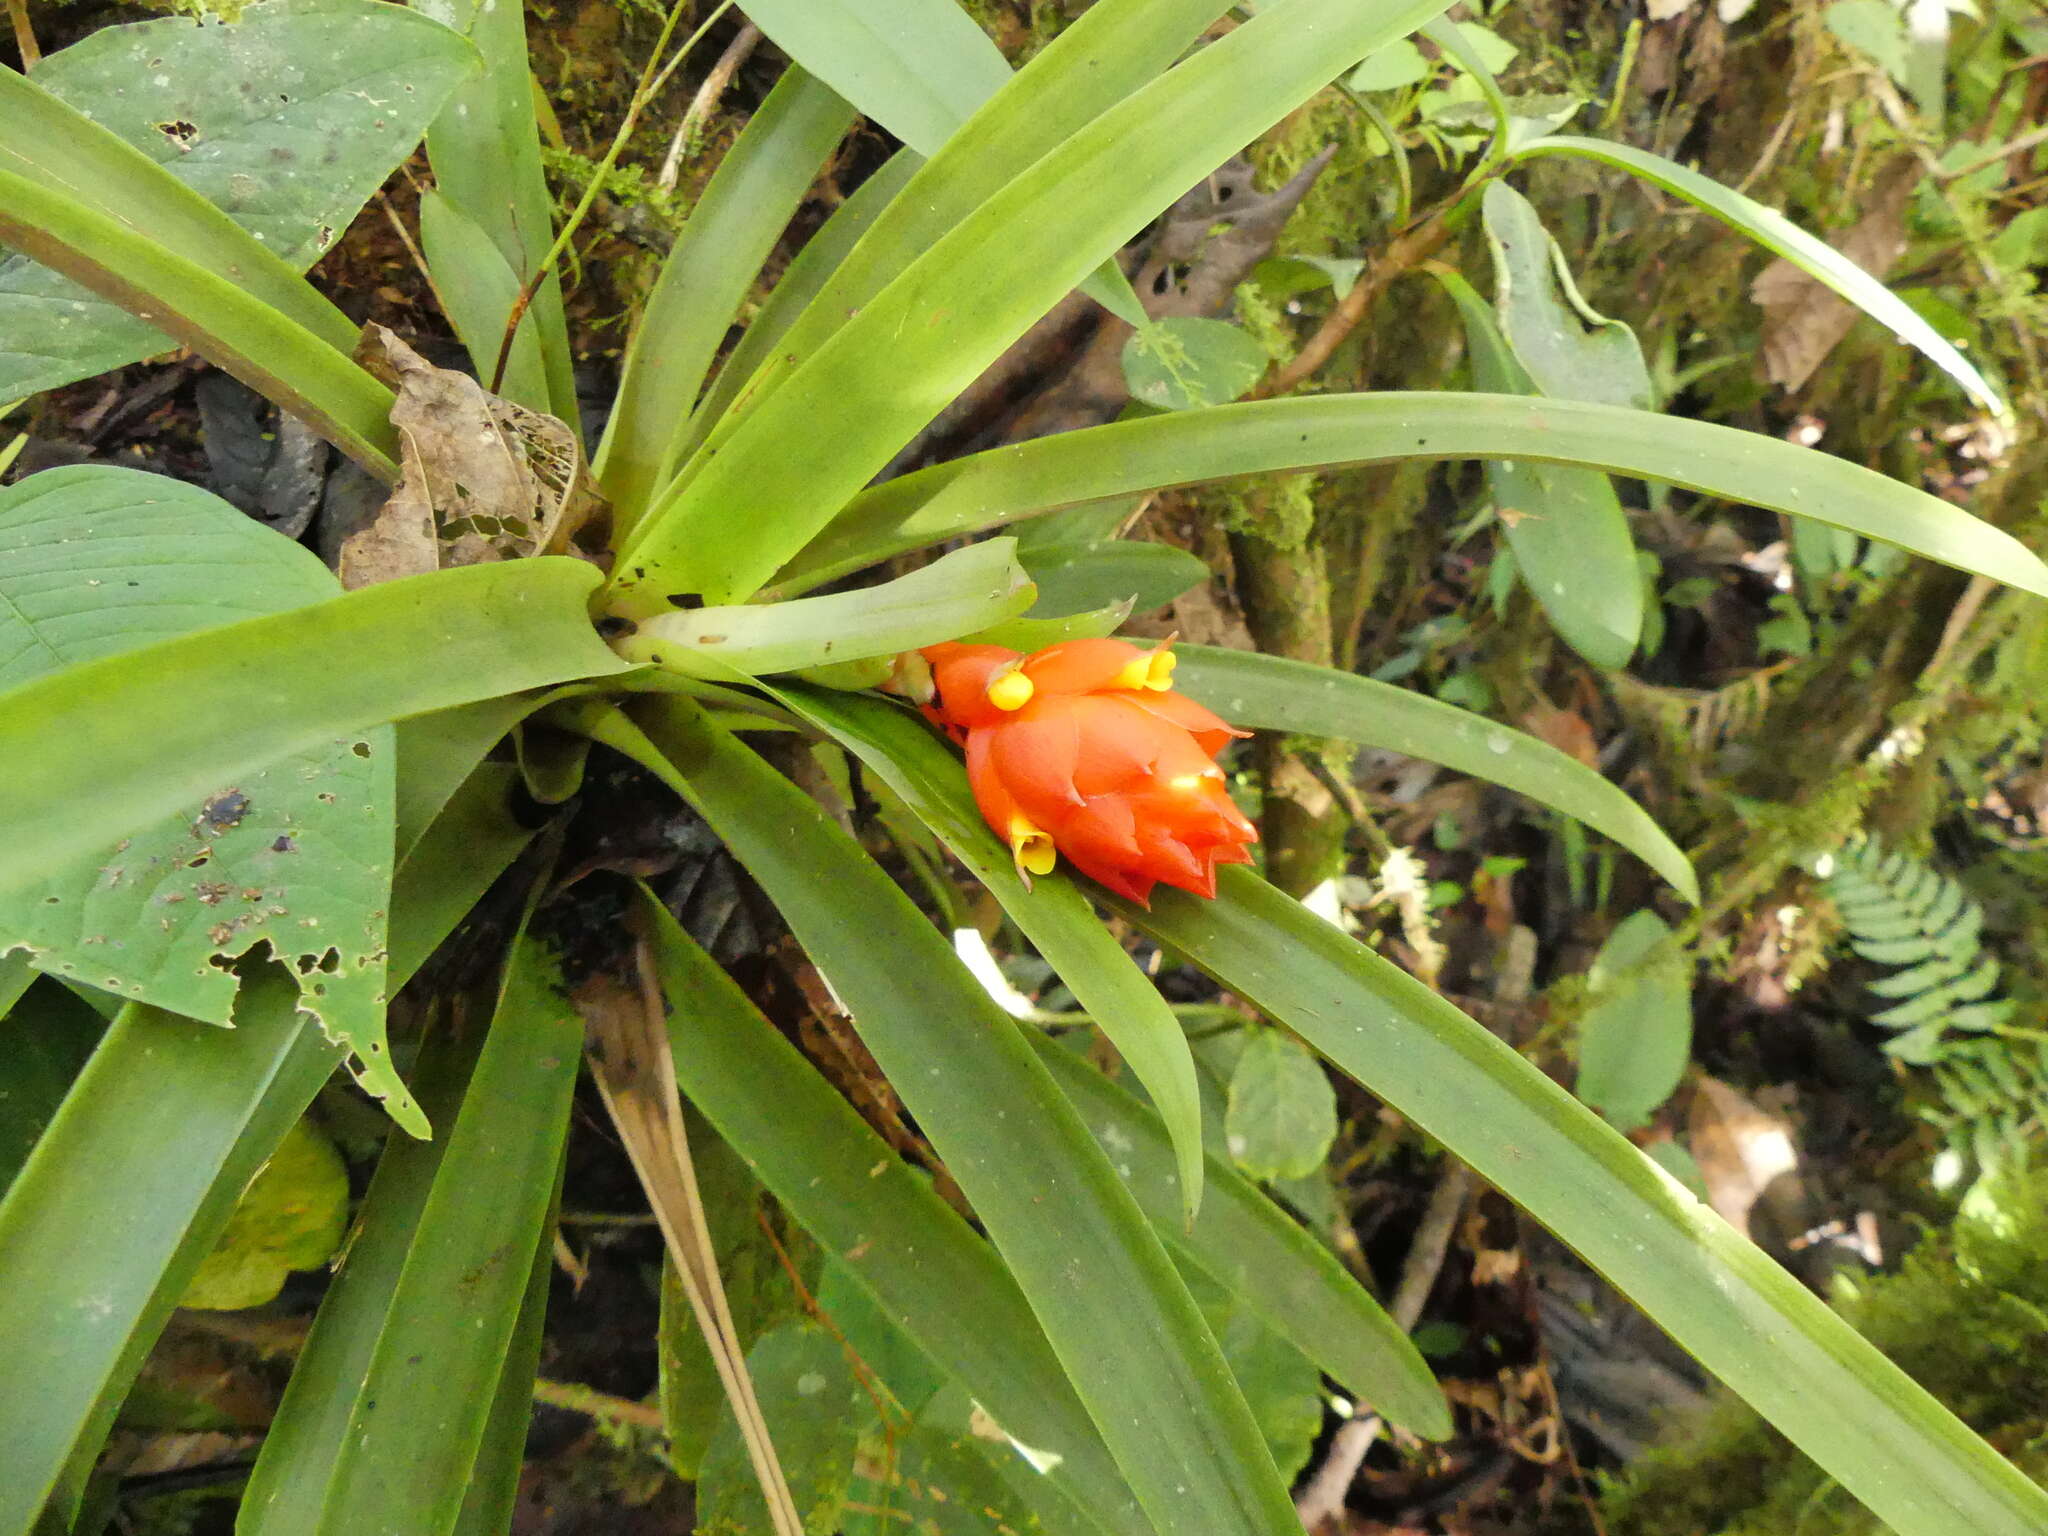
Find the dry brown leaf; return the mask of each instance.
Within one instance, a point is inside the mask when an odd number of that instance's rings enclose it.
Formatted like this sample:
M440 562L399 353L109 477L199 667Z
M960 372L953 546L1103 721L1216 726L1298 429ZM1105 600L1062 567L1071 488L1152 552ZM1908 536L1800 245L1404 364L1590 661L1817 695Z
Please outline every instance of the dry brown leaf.
M433 366L386 328L372 326L359 350L359 361L398 392L390 417L401 438L401 480L378 515L342 543L340 577L348 590L441 568L559 552L597 508L575 436L562 422L491 394L466 374Z
M1688 1124L1688 1144L1716 1212L1737 1229L1757 1237L1789 1236L1804 1229L1805 1188L1798 1172L1800 1161L1792 1126L1724 1082L1702 1075L1695 1083Z
M1800 387L1848 332L1861 310L1782 257L1764 268L1751 285L1751 297L1766 314L1763 341L1767 377L1789 392ZM1902 155L1879 174L1863 217L1833 245L1845 256L1879 279L1886 277L1905 250L1904 216L1908 201L1923 172L1916 156Z
M1598 767L1598 746L1591 725L1577 712L1541 703L1522 714L1518 723L1522 729L1589 767Z

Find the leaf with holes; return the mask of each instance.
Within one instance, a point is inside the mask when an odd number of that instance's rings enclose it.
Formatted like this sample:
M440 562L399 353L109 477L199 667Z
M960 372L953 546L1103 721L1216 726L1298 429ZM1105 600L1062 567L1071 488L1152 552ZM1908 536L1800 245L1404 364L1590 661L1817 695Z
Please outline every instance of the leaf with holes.
M28 949L36 968L195 1018L227 1024L238 983L230 962L266 945L298 975L303 1007L355 1053L359 1078L409 1130L424 1134L425 1122L385 1057L382 1016L394 812L391 731L383 726L277 760L218 786L197 804L136 828L114 848L89 850L0 897L0 950ZM200 489L127 469L80 465L47 471L0 492L0 691L53 671L200 629L322 602L338 589L317 558Z
M231 25L199 25L179 17L105 28L39 62L33 81L133 145L222 209L284 259L304 270L329 247L391 171L410 153L447 96L476 65L475 51L460 35L414 12L374 0L275 0L250 6ZM0 263L0 399L28 395L171 349L176 344L153 327L24 257ZM0 167L38 151L19 142L0 150ZM148 209L133 209L128 216L147 229Z

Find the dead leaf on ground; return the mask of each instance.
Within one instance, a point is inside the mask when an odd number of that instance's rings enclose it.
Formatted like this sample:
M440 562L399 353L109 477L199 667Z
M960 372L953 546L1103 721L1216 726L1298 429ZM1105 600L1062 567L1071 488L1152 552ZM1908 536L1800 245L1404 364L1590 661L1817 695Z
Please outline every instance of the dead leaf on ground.
M435 367L383 326L367 330L358 360L398 392L391 416L401 439L401 480L377 516L342 543L340 577L349 590L437 569L559 552L598 507L575 436L562 421L495 396L467 374Z
M1709 1203L1730 1225L1759 1239L1788 1238L1806 1229L1807 1199L1793 1127L1784 1117L1771 1113L1728 1084L1703 1074L1696 1080L1689 1114L1688 1145L1709 1193Z
M1522 729L1589 767L1598 767L1598 746L1591 726L1581 714L1544 703L1525 711L1518 723Z
M1766 377L1788 391L1800 388L1843 338L1862 311L1782 257L1764 268L1751 285L1751 298L1764 310L1764 342ZM1878 175L1862 219L1833 244L1838 251L1879 280L1887 276L1905 250L1904 216L1907 204L1923 173L1917 157L1904 154Z

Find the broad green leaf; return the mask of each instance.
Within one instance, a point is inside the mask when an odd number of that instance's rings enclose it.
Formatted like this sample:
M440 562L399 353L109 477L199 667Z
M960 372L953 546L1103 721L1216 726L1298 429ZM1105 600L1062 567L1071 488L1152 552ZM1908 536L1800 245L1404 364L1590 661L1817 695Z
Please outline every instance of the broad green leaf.
M1449 704L1385 683L1285 659L1208 647L1180 646L1176 686L1237 725L1355 741L1431 761L1522 793L1614 839L1656 870L1689 901L1697 901L1697 879L1684 855L1638 804L1602 776L1547 743Z
M1245 403L1078 430L980 453L905 476L862 493L786 569L773 591L786 596L905 550L1052 510L1178 486L1285 470L1411 459L1506 459L1577 465L1680 486L1706 495L1816 519L2048 597L2048 567L2010 535L1936 498L1845 460L1758 434L1694 421L1581 402L1482 394L1389 392Z
M504 331L522 282L483 227L439 192L423 192L419 205L420 240L437 299L465 348L478 377L489 380L503 346ZM538 319L530 309L521 319L495 393L527 408L549 414L551 403Z
M1266 1181L1304 1177L1320 1166L1337 1134L1338 1122L1334 1092L1317 1059L1294 1039L1279 1030L1262 1029L1253 1033L1239 1056L1229 1082L1224 1126L1228 1150L1233 1161L1250 1177Z
M413 148L436 109L479 62L472 47L414 11L369 0L277 0L248 6L233 25L199 26L182 17L104 27L38 63L32 83L0 69L0 116L9 124L0 167L71 191L284 313L346 355L356 328L298 275L330 247L374 191ZM24 396L171 349L172 337L24 258L0 262L0 399Z
M723 158L679 233L637 323L626 353L616 404L595 461L595 473L614 505L627 513L627 528L657 488L673 473L687 427L713 360L764 262L856 115L845 99L800 68L791 68L779 81ZM813 4L809 10L828 15L833 8Z
M1282 1477L1292 1482L1303 1470L1324 1421L1320 1372L1301 1350L1274 1330L1248 1295L1226 1289L1201 1273L1184 1270L1189 1286L1226 1356L1267 1441Z
M646 762L697 807L768 894L849 1009L867 1045L969 1200L1028 1297L1054 1350L1140 1502L1158 1523L1197 1507L1214 1536L1299 1530L1292 1504L1212 1337L1139 1209L1018 1032L907 898L813 801L681 699L653 698L635 704L659 753Z
M1117 902L1130 919L1296 1030L1331 1060L1527 1209L1902 1536L2027 1536L2048 1524L2048 1496L1863 1340L1814 1295L1508 1046L1408 975L1246 871L1231 869L1213 903L1164 890L1148 912Z
M53 981L45 980L7 999L8 1006L0 1016L0 1196L5 1194L104 1033L104 1022L91 1008ZM19 956L0 961L0 973L15 982L36 983L37 975Z
M483 56L484 72L461 85L427 128L427 147L439 195L485 232L522 285L533 278L555 235L553 196L542 169L524 6L487 0L415 0L412 8L467 36ZM531 306L548 384L549 412L581 435L573 363L557 274L548 272L535 290ZM496 325L501 342L505 319Z
M893 1536L911 1530L919 1536L1000 1536L1040 1532L1062 1533L1071 1528L1072 1513L1045 1506L1043 1492L1029 1485L1043 1482L1010 1447L989 1440L975 1433L975 1402L957 1387L947 1387L925 1404L906 1434L898 1433L862 1461L844 1529L846 1536Z
M763 1336L747 1354L747 1363L775 1449L808 1536L833 1536L839 1529L854 1480L855 1452L866 1423L877 1417L872 1400L862 1389L840 1339L812 1322L786 1322ZM703 1536L767 1536L773 1528L737 1424L728 1405L715 1430L696 1483L697 1531Z
M62 1480L64 1504L74 1500L136 1369L231 1215L238 1198L337 1064L337 1053L299 1016L297 986L280 968L270 967L244 984L232 1029L212 1029L136 1004L126 1008L105 1036L0 1206L0 1248L9 1258L0 1280L0 1352L35 1392L0 1394L0 1531L27 1532Z
M242 1196L212 1252L208 1254L180 1297L180 1307L231 1310L264 1305L275 1298L291 1271L320 1268L333 1257L345 1233L349 1204L348 1171L330 1138L303 1119L293 1127Z
M1348 0L1295 0L1260 14L1094 119L967 215L791 371L669 501L650 514L614 581L609 604L629 618L656 612L669 592L693 592L715 604L751 595L917 432L1059 298L1224 158L1311 96L1345 65L1441 9L1440 0L1404 0L1363 11ZM748 530L744 541L723 536L736 524Z
M1554 398L1575 399L1641 409L1653 408L1652 392L1647 365L1634 332L1624 323L1594 313L1579 294L1562 251L1541 222L1531 203L1503 181L1489 184L1482 198L1483 217L1496 278L1495 303L1503 334L1538 393Z
M0 876L2 894L82 847L103 846L136 827L217 793L246 771L378 723L576 678L608 675L627 669L591 630L585 602L597 575L582 561L550 557L452 569L377 585L287 613L249 619L81 663L0 694L0 759L10 763L10 793L0 825L13 858ZM80 782L96 786L90 798L71 793Z
M628 660L652 662L666 669L726 680L735 674L771 674L896 654L934 644L1020 615L1038 594L1016 557L1015 540L997 537L958 550L895 580L857 590L783 603L702 608L668 613L644 621L617 648Z
M1815 278L1923 353L1985 408L2002 414L2006 407L1988 381L1919 314L1853 261L1769 208L1697 172L1647 152L1617 143L1560 135L1535 139L1514 148L1513 158L1524 159L1550 154L1564 154L1596 161L1630 172L1697 206Z
M1905 21L1899 9L1884 0L1834 0L1822 11L1822 18L1828 30L1843 42L1867 55L1898 83L1905 84L1907 71L1908 47Z
M1579 1021L1579 1068L1575 1089L1579 1098L1602 1113L1619 1131L1641 1127L1678 1086L1689 1058L1692 1030L1689 967L1668 926L1653 912L1642 909L1618 924L1595 958L1588 979L1593 1001Z
M311 1374L297 1401L317 1422L287 1442L291 1455L245 1512L244 1530L314 1536L324 1532L401 1531L422 1536L454 1530L491 1412L495 1390L519 1321L553 1196L581 1054L584 1025L563 992L559 967L540 941L524 933L513 945L495 1015L416 1221L400 1228L405 1249L393 1276L389 1261L340 1300L335 1337L357 1347L316 1354L312 1339L297 1368ZM356 1307L372 1315L371 1325L349 1314Z
M246 1532L315 1530L334 1457L355 1405L355 1394L377 1346L395 1287L451 1140L445 1134L432 1141L388 1138L361 1208L347 1256L322 1301L255 1464L242 1500L240 1522ZM478 1042L441 1031L426 1040L415 1073L422 1100L438 1125L454 1120L481 1048Z
M1142 613L1161 606L1209 579L1211 572L1199 557L1176 547L1139 540L1113 540L1101 543L1040 545L1023 556L1025 568L1038 588L1031 616L1042 618L1096 611L1121 602Z
M1387 91L1422 82L1434 74L1434 67L1413 42L1403 39L1387 44L1366 57L1346 80L1350 88L1357 91Z
M391 855L393 747L389 730L373 729L242 767L168 812L121 822L118 844L111 835L26 867L0 895L0 948L27 948L38 968L191 1017L228 1023L238 980L226 963L265 944L301 978L302 1006L355 1054L360 1079L416 1135L427 1130L384 1054L382 1007ZM80 664L108 666L193 628L316 605L338 592L334 577L309 553L197 487L106 465L48 470L0 492L0 686L55 686ZM103 720L139 756L160 746L131 718ZM76 782L102 784L96 763Z
M1487 481L1517 568L1565 641L1596 665L1613 668L1625 665L1640 640L1645 604L1634 541L1611 481L1598 472L1551 464L1500 459L1486 462ZM1464 325L1474 385L1489 392L1536 395L1541 392L1508 349L1490 311L1461 276L1446 271L1435 275L1458 307Z
M642 902L664 990L671 1002L670 1037L680 1087L761 1180L832 1255L837 1269L865 1291L880 1311L1019 1439L1058 1458L1046 1477L1116 1536L1151 1536L1119 1473L1053 1353L1017 1282L996 1254L916 1171L902 1161L684 932L666 910L644 891Z
M1193 1060L1181 1025L1154 987L1106 929L1079 890L1062 875L1043 877L1029 885L1017 874L1012 857L962 792L965 778L956 760L929 728L881 700L797 693L781 695L801 714L828 731L902 798L989 890L1116 1047L1160 1110L1176 1152L1181 1222L1192 1223L1200 1206L1204 1175L1198 1090Z
M1169 1245L1223 1288L1235 1294L1345 1389L1393 1422L1424 1438L1448 1438L1453 1426L1442 1393L1409 1338L1323 1244L1213 1151L1207 1163L1208 1196L1191 1230L1181 1217L1178 1177L1160 1118L1100 1072L1050 1041L1040 1041L1040 1054Z
M183 257L76 198L0 168L0 241L142 317L307 423L380 478L396 480L397 439L388 419L392 392L315 332L246 292L238 283Z
M1241 327L1218 319L1178 316L1154 321L1134 331L1124 346L1121 361L1126 386L1134 400L1158 409L1185 410L1227 403L1244 395L1264 376L1270 362L1263 346Z

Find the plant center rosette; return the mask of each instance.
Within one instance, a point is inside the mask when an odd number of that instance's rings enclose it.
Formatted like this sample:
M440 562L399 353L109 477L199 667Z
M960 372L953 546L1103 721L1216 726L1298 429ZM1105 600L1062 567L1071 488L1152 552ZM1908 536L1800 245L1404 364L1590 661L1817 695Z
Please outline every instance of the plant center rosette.
M1171 687L1175 658L1167 645L1148 651L1115 638L1067 641L1027 655L995 645L946 643L923 649L937 691L924 712L965 749L968 778L984 819L1010 845L1020 876L1049 874L1060 856L1111 891L1145 905L1156 882L1213 898L1218 864L1249 863L1258 832L1230 798L1216 755L1232 738L1247 736Z

